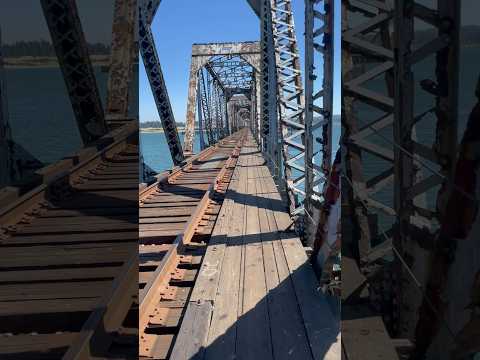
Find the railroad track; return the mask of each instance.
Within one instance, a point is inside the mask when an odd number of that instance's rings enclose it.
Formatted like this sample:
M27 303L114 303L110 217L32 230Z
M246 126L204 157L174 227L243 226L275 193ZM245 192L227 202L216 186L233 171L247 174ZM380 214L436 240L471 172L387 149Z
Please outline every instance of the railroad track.
M95 144L44 169L39 173L43 178L40 184L0 209L1 236L0 241L0 359L45 359L136 358L138 331L137 317L138 311L136 280L138 272L137 244L138 232L138 124L134 121L114 130Z
M185 310L186 305L202 262L205 250L221 207L223 199L234 170L242 144L248 132L242 130L201 153L182 167L140 192L140 238L139 251L140 257L139 272L139 357L146 359L169 359Z

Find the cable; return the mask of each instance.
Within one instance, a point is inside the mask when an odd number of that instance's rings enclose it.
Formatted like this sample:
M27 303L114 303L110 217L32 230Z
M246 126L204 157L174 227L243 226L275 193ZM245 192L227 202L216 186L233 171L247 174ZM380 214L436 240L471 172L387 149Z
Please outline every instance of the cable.
M410 157L414 162L418 162L422 166L441 178L446 181L449 186L453 188L473 202L474 204L478 204L478 200L466 192L451 181L445 176L440 173L434 169L433 169L428 165L424 163L419 159L414 157L416 156L411 153L400 145L379 133L379 131L371 126L373 125L367 125L367 127L371 129L374 133L383 139L399 149Z
M455 335L453 331L450 327L446 319L440 315L430 299L427 295L424 287L421 283L416 277L406 262L403 258L398 250L392 242L392 247L393 251L407 271L410 276L413 280L415 284L420 290L424 298L428 305L436 316L443 322L450 336L455 340ZM387 242L389 239L384 230L382 225L378 223L378 228ZM342 174L342 177L344 177L354 192L356 192L352 182L348 177ZM358 198L368 212L368 206L361 197L358 196Z

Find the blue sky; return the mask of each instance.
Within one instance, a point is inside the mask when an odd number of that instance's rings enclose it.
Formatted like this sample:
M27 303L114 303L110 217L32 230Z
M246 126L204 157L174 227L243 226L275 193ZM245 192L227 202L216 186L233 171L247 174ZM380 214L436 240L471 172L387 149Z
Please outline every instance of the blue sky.
M179 122L184 122L187 104L188 82L191 52L192 43L240 41L258 41L260 37L260 27L258 18L248 4L247 0L163 0L152 25L152 29L175 118ZM147 77L142 63L140 63L139 93L140 97L140 121L151 121L159 119ZM297 36L302 62L302 73L304 68L304 0L292 0ZM334 113L339 114L340 110L340 46L337 45L335 51L336 60L334 107ZM340 43L340 21L336 21L336 44ZM335 1L337 19L340 19L340 1Z

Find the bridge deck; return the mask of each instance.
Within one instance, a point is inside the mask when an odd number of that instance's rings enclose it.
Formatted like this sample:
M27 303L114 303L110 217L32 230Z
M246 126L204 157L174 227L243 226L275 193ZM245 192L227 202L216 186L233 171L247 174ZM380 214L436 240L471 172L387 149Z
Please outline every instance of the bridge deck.
M337 320L333 315L327 300L317 290L317 281L300 241L294 234L286 230L290 225L290 218L261 155L250 136L242 149L212 234L170 358L175 360L199 358L212 359L340 359L340 337Z

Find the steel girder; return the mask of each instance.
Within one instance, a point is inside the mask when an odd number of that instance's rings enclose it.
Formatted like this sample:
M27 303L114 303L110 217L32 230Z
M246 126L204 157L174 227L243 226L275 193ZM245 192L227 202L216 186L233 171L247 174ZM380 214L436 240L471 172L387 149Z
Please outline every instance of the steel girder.
M90 59L75 0L41 0L43 11L63 75L83 143L88 144L99 138L107 132L104 112L93 69Z
M152 32L151 33L150 24L153 19L153 15L158 6L159 2L141 0L139 3L139 40L140 50L153 95L161 121L174 165L180 165L184 160L184 156L174 117L163 75Z
M395 294L398 307L392 315L400 317L390 328L399 335L412 336L416 319L416 311L420 304L418 287L411 274L423 284L425 280L428 253L420 248L433 241L434 233L442 214L443 196L451 191L438 191L436 204L428 203L426 194L435 190L442 184L450 184L455 161L457 142L458 32L458 2L438 1L438 9L429 9L411 0L396 0L394 6L382 1L346 1L341 4L352 13L343 20L342 49L348 56L342 56L344 104L342 112L343 137L347 155L345 163L347 180L350 186L352 208L357 229L358 252L362 264L370 264L395 250L394 270L400 278ZM435 107L418 112L415 108L415 82L412 66L428 57L435 57L437 63L436 80L421 81L422 88L436 99ZM438 29L438 37L416 48L413 43L415 17ZM421 123L431 120L436 130L434 145L428 145L428 139L418 137L415 130ZM369 163L380 160L383 165L368 171L373 172L368 180L363 180L364 167L361 160L369 155ZM368 225L368 216L383 214L385 221L380 220L378 233ZM378 78L384 80L384 86L372 86ZM354 11L358 17L354 23L350 17ZM373 241L382 243L372 248ZM385 223L393 224L384 230ZM432 111L437 117L427 116ZM352 52L357 63L352 62ZM435 86L427 86L433 82Z
M202 93L201 85L201 81L198 82L197 94L202 94L199 96L197 96L197 107L199 110L198 117L199 135L200 145L200 149L201 151L205 149L206 147L204 135L204 118L203 114L204 110L203 111L204 101L205 101L204 96Z
M282 161L281 152L279 141L278 111L277 96L277 77L275 61L275 48L273 34L271 0L261 0L261 20L260 25L261 29L261 88L261 93L259 99L261 99L260 119L261 125L261 131L262 149L267 159L271 171L275 178L280 179L281 173L280 165Z
M226 123L228 117L224 117L229 99L234 93L251 91L245 87L247 83L250 84L251 80L246 81L247 75L243 74L239 75L236 71L232 80L230 71L216 71L225 67L228 67L231 62L232 68L246 66L247 64L253 68L253 72L260 72L260 47L258 42L242 42L240 43L223 43L193 44L189 83L186 125L184 141L184 151L190 153L193 151L194 129L195 124L198 89L202 89L202 85L198 86L201 69L205 66L212 80L215 80L222 96L221 97L226 104L215 102L211 103L219 106L217 112L221 120L215 129L220 137L231 125ZM205 117L205 112L203 113L205 128L208 137L208 123L209 119ZM205 83L206 98L210 99L208 83ZM242 87L239 89L237 79ZM238 56L238 61L233 58ZM252 76L248 75L248 80Z
M283 166L283 177L285 184L291 217L298 215L304 211L305 192L303 187L305 180L305 134L304 111L304 98L300 66L300 58L296 39L291 0L271 0L273 35L276 57L277 92L278 98L280 127L281 131Z
M306 51L305 62L305 120L306 142L306 170L305 189L307 206L313 196L322 197L323 189L319 186L324 184L329 175L332 159L332 126L333 104L333 76L334 32L334 6L333 1L327 0L322 1L314 0L306 0L305 19L305 47ZM323 60L323 74L321 84L316 68L319 60ZM314 146L316 138L321 140L321 151L315 153ZM314 55L320 55L321 59ZM319 43L323 40L323 44Z
M107 89L107 97L106 108L107 120L117 119L124 120L128 117L129 93L133 71L133 64L138 51L135 47L135 42L137 30L136 23L137 6L135 0L116 0L115 4L112 34L111 61Z

